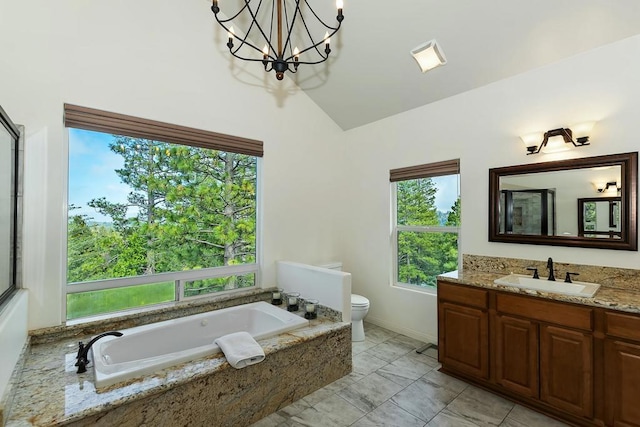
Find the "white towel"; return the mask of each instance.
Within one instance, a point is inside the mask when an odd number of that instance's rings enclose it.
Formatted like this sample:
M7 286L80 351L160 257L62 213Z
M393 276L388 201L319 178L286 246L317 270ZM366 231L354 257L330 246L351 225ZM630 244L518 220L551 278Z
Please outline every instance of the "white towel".
M261 362L266 358L262 348L248 332L243 331L226 335L216 339L215 342L221 349L225 355L230 365L237 369Z

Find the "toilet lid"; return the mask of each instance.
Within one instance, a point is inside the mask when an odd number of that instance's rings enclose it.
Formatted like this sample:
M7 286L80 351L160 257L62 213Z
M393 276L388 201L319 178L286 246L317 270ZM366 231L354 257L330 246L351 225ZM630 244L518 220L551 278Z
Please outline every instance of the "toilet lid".
M369 305L369 300L365 297L356 294L352 294L351 297L351 305L354 306L362 306Z

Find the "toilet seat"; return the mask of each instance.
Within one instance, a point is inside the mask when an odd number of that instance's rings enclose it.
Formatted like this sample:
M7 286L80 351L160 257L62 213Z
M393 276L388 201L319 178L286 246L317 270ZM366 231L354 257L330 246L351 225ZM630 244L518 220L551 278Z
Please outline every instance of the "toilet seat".
M354 307L366 307L370 305L369 300L365 297L356 294L352 294L351 297L351 306Z

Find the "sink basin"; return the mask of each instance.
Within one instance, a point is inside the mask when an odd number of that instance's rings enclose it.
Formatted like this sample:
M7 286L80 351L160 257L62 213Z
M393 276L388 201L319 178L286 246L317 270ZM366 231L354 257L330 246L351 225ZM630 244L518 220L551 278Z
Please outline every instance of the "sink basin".
M554 293L587 297L592 297L596 293L600 286L599 284L575 281L571 283L566 283L562 281L549 281L545 279L535 279L530 276L515 274L511 274L494 280L494 283L502 285Z

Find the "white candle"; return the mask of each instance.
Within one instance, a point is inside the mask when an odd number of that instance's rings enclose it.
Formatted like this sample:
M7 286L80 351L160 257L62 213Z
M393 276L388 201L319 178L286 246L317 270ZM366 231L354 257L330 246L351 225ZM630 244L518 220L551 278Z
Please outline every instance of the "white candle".
M315 304L311 303L307 303L309 304L306 304L306 312L311 313L315 312Z
M291 305L296 305L297 303L297 297L289 297L288 300L288 304Z
M275 291L274 293L273 291L273 299L281 299L281 295L279 291Z

